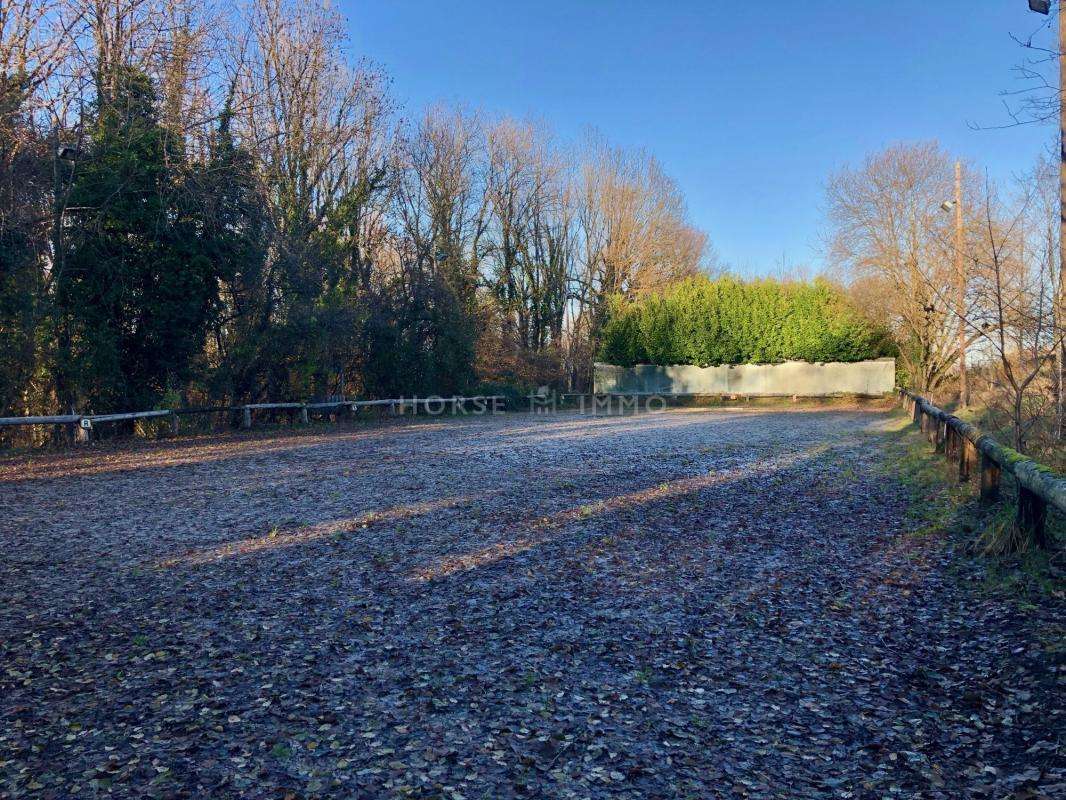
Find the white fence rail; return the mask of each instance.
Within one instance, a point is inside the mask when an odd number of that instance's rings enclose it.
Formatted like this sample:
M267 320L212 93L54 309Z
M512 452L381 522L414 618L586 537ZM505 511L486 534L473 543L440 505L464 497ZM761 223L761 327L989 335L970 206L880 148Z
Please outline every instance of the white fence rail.
M309 424L312 412L331 411L335 413L347 411L353 413L362 408L382 408L389 414L411 409L434 407L440 409L431 413L442 413L449 408L453 414L465 410L469 403L491 404L495 410L507 399L502 395L416 398L396 398L372 400L309 402L257 403L232 406L169 409L103 414L75 414L46 416L0 417L0 428L19 426L71 426L75 443L86 443L91 440L94 426L103 423L169 418L172 436L180 433L180 418L190 414L240 413L240 428L252 428L255 412L288 411L303 424Z

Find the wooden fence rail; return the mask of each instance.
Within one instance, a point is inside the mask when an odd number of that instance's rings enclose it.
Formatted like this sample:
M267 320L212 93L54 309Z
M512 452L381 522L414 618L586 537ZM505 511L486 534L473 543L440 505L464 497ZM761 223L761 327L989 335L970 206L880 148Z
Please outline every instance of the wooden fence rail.
M1001 475L1005 472L1015 478L1018 492L1016 524L1021 531L1030 536L1040 547L1047 548L1051 545L1046 528L1047 509L1049 505L1066 514L1066 476L1059 475L1017 452L1000 444L974 426L940 409L924 398L902 389L899 395L908 412L936 450L958 464L958 474L961 481L969 480L974 470L979 470L981 499L988 501L999 499Z
M103 414L75 414L46 416L0 417L0 427L54 425L68 425L73 428L75 443L86 443L91 440L94 424L157 418L169 418L172 435L179 435L179 417L196 414L239 413L241 428L251 428L255 411L289 411L304 424L310 423L310 411L320 412L326 410L354 412L360 408L381 407L392 413L422 407L430 414L440 414L450 407L453 414L465 411L468 403L479 403L483 409L498 410L500 402L505 402L505 396L494 396L406 398L354 401L259 403L231 406L185 408ZM431 407L439 409L431 412Z

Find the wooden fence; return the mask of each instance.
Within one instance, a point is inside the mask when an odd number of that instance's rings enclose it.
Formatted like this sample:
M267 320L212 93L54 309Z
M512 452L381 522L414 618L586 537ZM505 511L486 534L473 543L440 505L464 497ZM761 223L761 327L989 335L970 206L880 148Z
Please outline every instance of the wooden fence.
M255 413L266 411L284 411L302 423L308 424L312 413L327 413L354 412L362 408L378 408L389 413L422 407L427 413L440 414L450 407L452 414L466 411L468 403L480 403L485 408L498 408L497 403L506 401L505 396L494 396L407 398L382 399L378 400L274 403L261 403L232 406L185 408L106 414L71 414L67 415L12 417L0 418L0 427L21 426L71 426L74 443L88 443L97 424L115 422L168 418L170 425L170 434L177 436L180 432L180 418L187 415L226 413L239 414L241 428L252 428Z
M988 501L999 499L1001 475L1005 472L1013 477L1017 485L1017 525L1020 530L1031 537L1040 546L1046 548L1051 545L1046 528L1047 509L1049 505L1066 514L1066 478L1011 449L1001 445L972 425L938 408L924 398L901 389L900 400L936 450L958 464L959 480L968 481L974 469L979 471L981 499Z

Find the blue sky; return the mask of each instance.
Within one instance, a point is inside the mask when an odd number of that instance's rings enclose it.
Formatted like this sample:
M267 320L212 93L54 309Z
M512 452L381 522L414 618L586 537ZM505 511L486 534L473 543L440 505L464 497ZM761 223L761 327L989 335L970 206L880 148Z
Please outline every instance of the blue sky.
M706 230L723 260L745 274L801 265L820 266L825 182L831 172L895 141L933 139L1002 180L1024 171L1053 140L1054 129L1044 126L974 131L968 124L991 126L1009 121L999 92L1019 85L1013 67L1026 57L1009 35L1028 36L1044 19L1028 12L1026 0L760 0L673 0L661 2L468 2L457 0L341 0L352 36L353 53L381 64L393 78L393 94L407 117L434 102L457 102L493 113L544 120L561 139L578 141L591 126L622 146L643 148L658 157L685 192L693 222Z

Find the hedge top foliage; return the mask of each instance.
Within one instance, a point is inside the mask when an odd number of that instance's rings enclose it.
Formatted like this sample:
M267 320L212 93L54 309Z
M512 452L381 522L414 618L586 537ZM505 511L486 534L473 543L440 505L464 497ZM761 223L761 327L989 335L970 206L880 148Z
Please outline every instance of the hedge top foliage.
M853 362L892 354L892 345L886 333L869 322L847 302L840 288L822 278L809 282L785 282L768 279L745 281L729 276L713 280L700 275L633 302L613 297L604 331L600 359L623 367L641 363L662 365L689 364L703 366L748 363L775 363L788 360Z

